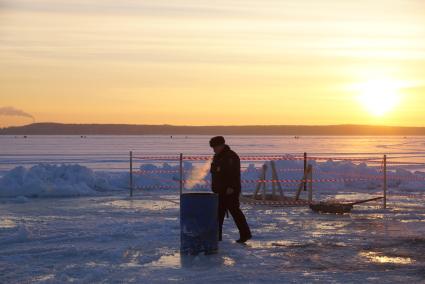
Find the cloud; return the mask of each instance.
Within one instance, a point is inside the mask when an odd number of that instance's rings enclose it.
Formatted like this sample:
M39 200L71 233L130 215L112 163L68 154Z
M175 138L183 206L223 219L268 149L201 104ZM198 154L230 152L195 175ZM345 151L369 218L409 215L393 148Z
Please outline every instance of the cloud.
M0 107L0 116L14 116L30 118L34 121L33 122L35 121L35 117L32 115L28 113L21 110L17 109L13 107Z

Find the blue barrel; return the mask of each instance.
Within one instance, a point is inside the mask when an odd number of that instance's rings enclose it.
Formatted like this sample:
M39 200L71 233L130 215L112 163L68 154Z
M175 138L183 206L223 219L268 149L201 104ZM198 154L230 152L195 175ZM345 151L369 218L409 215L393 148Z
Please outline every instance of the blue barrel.
M218 215L218 195L211 193L186 193L181 195L180 210L181 243L181 253L187 255L196 255L202 252L206 254L213 254L218 252L218 236L219 232Z

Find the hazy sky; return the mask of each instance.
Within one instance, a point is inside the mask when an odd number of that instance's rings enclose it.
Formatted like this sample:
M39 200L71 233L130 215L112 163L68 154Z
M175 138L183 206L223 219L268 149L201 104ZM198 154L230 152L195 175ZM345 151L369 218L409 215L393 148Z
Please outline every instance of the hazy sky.
M115 123L184 124L202 125L221 124L332 124L351 123L425 126L425 0L359 0L355 1L333 0L167 0L0 0L0 107L12 107L34 116L37 121ZM4 115L0 115L0 126L33 122L29 116Z

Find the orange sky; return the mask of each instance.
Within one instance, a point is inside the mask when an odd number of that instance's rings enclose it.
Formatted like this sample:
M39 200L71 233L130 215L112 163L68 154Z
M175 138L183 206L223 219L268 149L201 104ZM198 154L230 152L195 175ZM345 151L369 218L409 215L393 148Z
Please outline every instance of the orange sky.
M242 0L179 0L123 1L101 0L0 0L0 107L14 107L33 115L37 121L46 121L86 123L106 123L219 125L268 124L376 124L425 126L425 2L421 0L378 0L374 1L308 0L268 0L262 1ZM0 113L0 126L32 123L32 118L6 115Z

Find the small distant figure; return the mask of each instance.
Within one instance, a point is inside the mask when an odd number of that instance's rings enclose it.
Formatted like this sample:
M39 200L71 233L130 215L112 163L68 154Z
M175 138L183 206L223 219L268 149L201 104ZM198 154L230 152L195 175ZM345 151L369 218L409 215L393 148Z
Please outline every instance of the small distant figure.
M240 208L239 196L241 192L241 185L240 158L235 152L231 150L229 146L225 144L225 139L221 135L210 139L210 145L213 149L215 154L211 165L212 187L212 191L219 195L219 210L218 214L219 218L219 241L222 241L222 232L225 215L229 211L233 218L240 233L240 238L235 242L240 243L244 243L252 238L251 232L244 215Z
M26 134L25 136L23 136L24 139L28 139L27 138Z
M173 139L173 136L170 136L170 139Z

